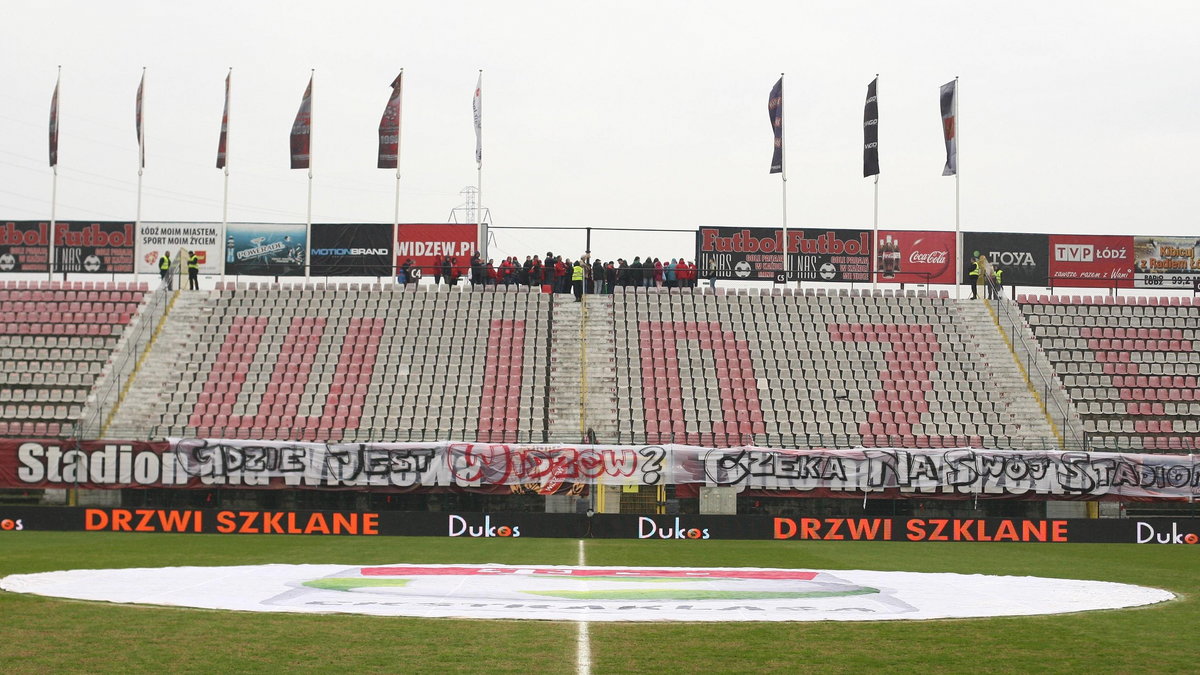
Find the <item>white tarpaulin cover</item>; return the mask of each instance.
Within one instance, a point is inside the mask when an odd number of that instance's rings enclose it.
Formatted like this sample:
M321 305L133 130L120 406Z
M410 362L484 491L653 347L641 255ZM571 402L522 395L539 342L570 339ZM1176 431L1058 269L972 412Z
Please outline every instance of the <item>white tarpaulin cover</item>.
M1168 601L1175 596L1164 590L1107 582L1048 578L850 570L831 571L753 568L669 568L476 565L391 565L359 566L313 564L133 569L77 570L8 576L0 580L2 590L73 599L261 612L346 613L391 616L592 621L784 621L925 619L1049 614L1130 607Z

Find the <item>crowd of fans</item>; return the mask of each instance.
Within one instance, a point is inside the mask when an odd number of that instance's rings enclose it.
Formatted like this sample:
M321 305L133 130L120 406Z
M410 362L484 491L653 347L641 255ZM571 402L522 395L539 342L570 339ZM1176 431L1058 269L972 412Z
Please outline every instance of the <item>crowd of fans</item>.
M582 281L581 292L611 294L617 286L668 287L696 287L699 275L696 264L681 258L665 261L650 257L635 257L631 262L621 258L614 261L603 262L586 254L576 261L548 252L544 257L528 256L522 263L516 255L504 258L497 266L491 258L484 262L477 252L465 265L453 257L437 256L432 267L434 284L456 285L460 280L467 280L474 285L518 285L547 287L548 292L571 293L574 281ZM410 258L398 269L397 283L415 283L426 275Z

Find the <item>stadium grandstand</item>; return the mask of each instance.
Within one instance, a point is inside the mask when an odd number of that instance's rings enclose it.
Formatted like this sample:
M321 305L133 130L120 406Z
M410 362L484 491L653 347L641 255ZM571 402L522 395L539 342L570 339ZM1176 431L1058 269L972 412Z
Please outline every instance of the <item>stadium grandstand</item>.
M1014 300L955 299L953 291L823 287L618 287L613 294L587 294L583 302L536 287L334 282L217 281L210 290L184 291L126 282L5 280L0 286L1 435L13 439L152 441L173 438L340 443L457 441L466 443L735 446L778 448L980 448L1017 451L1060 450L1191 454L1199 443L1200 305L1190 297L1017 295ZM502 495L351 495L309 491L289 497L270 490L127 490L25 491L23 500L110 505L222 500L251 505L393 505L397 508L562 509L561 498L514 490ZM902 515L918 509L1037 516L1052 510L1075 514L1082 504L1013 500L970 504L872 498L869 511ZM845 500L742 498L726 512L823 512L848 508ZM641 488L622 495L620 510L700 508L673 488Z

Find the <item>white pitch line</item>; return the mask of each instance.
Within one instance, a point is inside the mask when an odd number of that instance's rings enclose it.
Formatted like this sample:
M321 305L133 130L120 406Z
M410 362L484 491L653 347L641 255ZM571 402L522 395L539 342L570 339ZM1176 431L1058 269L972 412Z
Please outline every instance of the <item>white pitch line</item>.
M591 675L591 657L589 627L588 622L580 620L577 624L577 643L576 672L580 675ZM581 568L586 565L585 550L585 541L581 539L578 543L578 564Z

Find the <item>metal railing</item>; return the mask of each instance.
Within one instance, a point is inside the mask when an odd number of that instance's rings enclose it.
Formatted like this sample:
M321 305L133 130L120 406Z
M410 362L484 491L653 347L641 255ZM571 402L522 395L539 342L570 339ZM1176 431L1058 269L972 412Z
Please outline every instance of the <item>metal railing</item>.
M168 278L164 278L158 287L148 295L149 303L125 329L122 337L87 401L81 416L74 428L72 436L77 440L98 438L117 407L140 361L153 339L160 320L167 310L174 295L172 288L177 288L183 279L180 274L183 255L172 262ZM138 438L144 435L144 431L133 436L115 436L122 438Z
M1062 449L1088 450L1082 421L1061 380L1029 327L1028 323L1016 302L1004 296L1004 287L997 286L991 278L985 278L987 291L999 326L1007 338L1031 386L1037 395L1047 415L1055 426L1061 439Z

